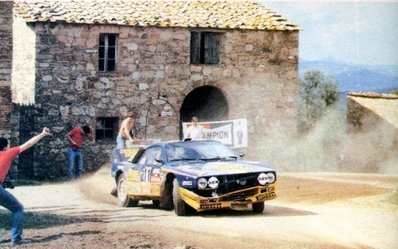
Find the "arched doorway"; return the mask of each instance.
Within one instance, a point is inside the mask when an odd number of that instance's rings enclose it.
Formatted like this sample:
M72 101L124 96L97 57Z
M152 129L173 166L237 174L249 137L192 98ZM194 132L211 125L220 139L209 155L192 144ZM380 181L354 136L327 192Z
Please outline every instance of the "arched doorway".
M199 117L199 121L211 121L224 120L228 118L229 110L228 103L226 98L222 92L218 88L211 86L203 86L195 89L188 94L185 98L182 104L180 111L180 122L190 122L193 115Z

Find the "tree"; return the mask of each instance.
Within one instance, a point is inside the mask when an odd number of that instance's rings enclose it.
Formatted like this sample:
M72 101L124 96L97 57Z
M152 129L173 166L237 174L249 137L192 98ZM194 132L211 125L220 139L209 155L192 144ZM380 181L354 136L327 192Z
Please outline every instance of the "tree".
M320 71L316 70L306 71L300 82L299 105L299 129L302 131L307 131L311 129L315 124L325 113L329 109L335 106L339 99L337 83L332 77L325 77Z

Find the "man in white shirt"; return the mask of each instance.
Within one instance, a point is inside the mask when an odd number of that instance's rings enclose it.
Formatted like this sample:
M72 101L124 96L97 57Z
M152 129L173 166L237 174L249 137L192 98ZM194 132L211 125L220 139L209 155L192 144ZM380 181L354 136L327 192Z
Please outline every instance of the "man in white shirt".
M195 115L193 118L192 116L192 122L190 126L189 126L187 130L187 134L186 139L190 139L192 140L199 139L203 139L205 138L205 134L204 130L202 126L198 124L198 119Z

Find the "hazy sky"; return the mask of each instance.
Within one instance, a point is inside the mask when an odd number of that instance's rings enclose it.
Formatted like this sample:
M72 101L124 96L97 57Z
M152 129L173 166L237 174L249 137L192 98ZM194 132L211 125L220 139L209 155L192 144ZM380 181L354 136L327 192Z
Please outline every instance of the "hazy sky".
M270 8L296 24L300 25L300 42L299 57L305 60L334 60L357 64L368 64L375 65L379 64L390 65L398 65L398 1L308 1L286 0L281 1L275 0L259 0Z

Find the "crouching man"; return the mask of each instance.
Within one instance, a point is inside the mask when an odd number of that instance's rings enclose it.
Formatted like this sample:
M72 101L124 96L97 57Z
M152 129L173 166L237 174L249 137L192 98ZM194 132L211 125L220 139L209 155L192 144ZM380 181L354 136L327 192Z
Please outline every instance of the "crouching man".
M12 162L14 158L37 143L46 136L51 135L49 128L44 128L41 133L33 137L23 144L22 145L9 148L8 144L8 140L4 138L0 138L0 201L0 205L11 211L12 213L11 239L12 243L16 245L26 243L30 242L29 241L22 239L23 221L23 206L11 193L4 189L3 184L5 178L10 168Z

